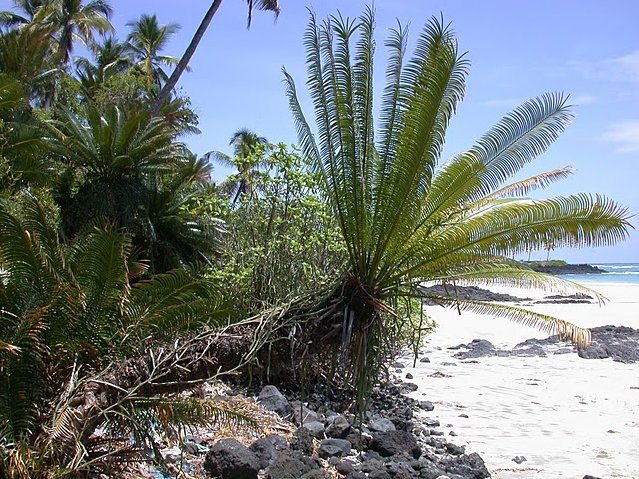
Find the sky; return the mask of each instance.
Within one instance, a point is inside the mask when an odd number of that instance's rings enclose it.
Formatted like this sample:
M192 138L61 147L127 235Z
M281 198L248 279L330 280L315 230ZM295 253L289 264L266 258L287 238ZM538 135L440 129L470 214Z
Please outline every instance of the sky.
M466 51L471 64L465 97L449 127L444 158L467 148L499 119L523 101L546 92L569 92L576 118L559 140L524 170L525 177L569 164L576 168L575 175L544 190L543 197L582 192L604 194L627 206L634 215L639 214L639 34L636 29L639 16L639 3L635 0L517 0L448 1L430 0L377 0L373 5L376 12L376 88L382 88L386 57L383 44L389 30L399 22L410 25L412 41L432 15L441 16L455 29L461 51ZM296 143L295 129L285 96L281 68L286 67L303 91L306 78L303 36L308 20L307 8L312 8L321 19L340 10L344 16L356 16L373 2L361 0L280 0L282 11L276 22L269 12L255 12L250 30L246 28L246 0L224 0L191 62L192 71L183 75L179 85L191 99L193 108L199 116L201 134L184 138L191 149L199 154L212 150L231 151L227 144L234 131L246 126L273 142ZM127 35L126 23L144 13L156 13L161 23L177 22L181 27L165 53L180 57L211 3L199 0L109 1L114 9L113 23L122 39ZM551 257L580 263L639 262L639 232L635 228L627 241L613 247L552 251ZM0 9L10 9L12 1L0 0ZM546 252L533 253L533 259L546 259ZM639 229L637 216L630 221ZM313 116L307 103L306 116Z

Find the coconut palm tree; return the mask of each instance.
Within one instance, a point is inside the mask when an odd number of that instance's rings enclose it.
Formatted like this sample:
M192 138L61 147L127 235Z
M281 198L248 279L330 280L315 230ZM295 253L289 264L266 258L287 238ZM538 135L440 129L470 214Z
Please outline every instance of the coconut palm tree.
M342 278L316 315L321 318L332 317L342 334L325 334L321 348L330 349L329 337L337 338L332 344L349 359L351 381L358 389L360 401L378 372L387 344L388 331L402 321L394 308L401 299L426 296L419 288L424 282L516 285L552 288L571 287L563 282L509 261L508 256L551 243L556 246L597 246L615 243L627 237L629 212L606 197L582 194L538 200L522 198L529 191L565 176L565 172L538 176L508 185L507 181L557 139L572 117L565 95L546 94L526 102L507 115L469 149L440 164L447 126L463 96L469 61L459 52L454 33L438 19L432 19L420 33L414 53L407 59L407 30L400 26L392 31L386 43L390 53L379 119L373 118L374 13L369 9L355 21L334 15L319 25L313 13L305 37L309 91L314 104L316 131L312 129L300 106L293 78L285 71L288 95L303 153L323 177L326 195L339 225L350 257ZM589 331L561 320L514 307L450 297L430 297L441 304L507 318L557 333L583 347L589 340Z
M18 12L6 11L0 12L0 26L5 27L14 28L34 22L36 16L42 7L48 3L48 0L14 0L14 5Z
M228 144L233 147L233 158L222 152L216 151L209 152L203 157L208 160L212 160L230 167L236 168L237 172L230 179L226 180L222 186L232 200L234 205L242 194L254 194L253 185L254 179L259 167L263 166L263 155L268 152L269 148L267 139L246 128L235 131Z
M50 98L55 86L55 78L59 72L58 63L53 57L51 46L51 37L54 31L51 27L38 24L28 24L22 28L10 30L0 36L0 71L20 81L26 87L28 98L38 104L46 103L47 98Z
M222 0L214 0L204 17L186 50L170 77L166 82L152 106L152 112L156 115L169 98L183 72L187 69L190 61L216 12L221 4ZM247 22L247 28L251 25L253 9L257 9L274 12L275 16L279 15L280 9L278 0L247 0L248 9Z
M179 25L175 23L160 25L156 15L149 15L145 14L136 20L126 24L132 29L127 38L133 52L137 67L153 82L159 86L165 82L168 78L162 67L170 65L176 65L179 60L174 57L160 54L170 40L171 36L179 30Z
M114 75L126 72L131 67L133 62L129 46L127 43L119 42L114 37L108 37L100 44L94 43L91 48L94 58L95 64L85 57L78 57L75 59L76 73L85 89L90 91L110 78Z
M94 42L96 33L103 35L114 30L109 20L112 10L106 0L91 0L85 3L81 0L49 0L47 6L49 13L47 21L56 29L57 53L62 64L68 63L76 41L87 47Z

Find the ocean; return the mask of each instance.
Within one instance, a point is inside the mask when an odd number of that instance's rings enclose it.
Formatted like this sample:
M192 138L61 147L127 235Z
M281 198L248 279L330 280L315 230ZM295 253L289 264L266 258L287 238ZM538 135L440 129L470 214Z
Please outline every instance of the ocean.
M595 264L591 264L605 271L603 274L588 274L582 275L578 274L568 275L561 275L565 279L579 283L612 283L635 284L639 284L639 263L605 263Z

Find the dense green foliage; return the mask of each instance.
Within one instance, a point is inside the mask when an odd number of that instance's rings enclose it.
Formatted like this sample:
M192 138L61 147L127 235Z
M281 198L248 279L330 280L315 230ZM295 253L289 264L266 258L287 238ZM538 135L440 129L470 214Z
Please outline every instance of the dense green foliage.
M236 157L239 171L227 180L234 188L221 188L230 193L229 202L222 206L220 213L228 225L222 268L214 273L226 287L241 311L257 312L265 307L292 300L309 291L318 291L331 282L343 267L345 256L344 244L334 223L330 209L321 196L319 175L307 171L299 154L287 150L285 146L264 144L255 148L249 155ZM243 194L236 203L237 196L246 169L251 170L250 194ZM252 170L246 165L260 165L260 170Z

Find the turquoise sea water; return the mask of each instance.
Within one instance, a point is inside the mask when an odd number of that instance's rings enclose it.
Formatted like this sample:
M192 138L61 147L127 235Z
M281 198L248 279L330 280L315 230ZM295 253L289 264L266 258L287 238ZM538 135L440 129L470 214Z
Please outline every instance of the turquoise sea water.
M592 264L605 271L605 273L599 274L575 275L563 275L564 279L581 283L614 283L639 284L639 263L608 263Z

